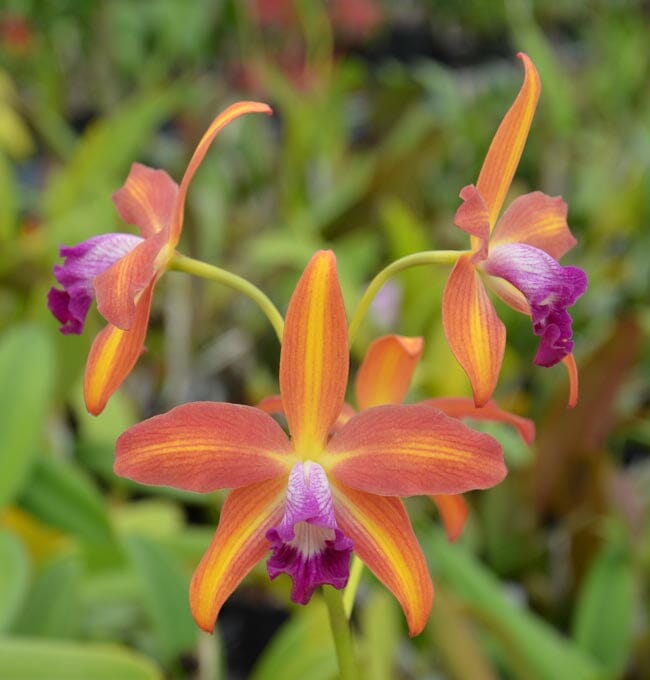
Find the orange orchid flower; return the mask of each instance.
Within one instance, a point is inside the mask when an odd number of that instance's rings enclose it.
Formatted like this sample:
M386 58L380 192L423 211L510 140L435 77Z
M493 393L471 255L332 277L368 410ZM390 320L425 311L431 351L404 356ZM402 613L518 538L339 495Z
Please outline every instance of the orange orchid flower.
M253 566L272 550L267 566L270 579L286 572L294 581L291 596L296 603L307 603L317 586L327 584L342 590L348 581L350 555L353 550L399 601L405 613L411 635L417 635L425 625L432 603L433 589L426 563L399 496L457 493L490 487L503 480L506 471L499 442L426 405L385 405L360 412L330 435L343 407L348 375L349 353L346 316L333 253L323 250L314 255L297 285L288 307L280 361L280 394L291 438L269 414L255 407L209 402L186 404L129 428L117 441L115 473L141 483L170 486L198 492L232 489L224 504L215 537L194 574L190 590L190 606L197 624L207 632L213 629L220 607Z
M388 404L401 404L406 396L414 373L423 353L424 343L423 338L394 335L385 335L372 342L358 370L355 382L355 392L356 402L360 411ZM515 427L523 441L529 445L534 441L535 427L532 421L503 410L493 401L478 409L471 398L456 397L452 398L435 398L417 402L440 410L448 416L459 419L465 418L506 423ZM463 531L468 513L468 507L462 495L434 495L430 497L436 505L450 541L455 541ZM279 395L265 398L257 406L269 413L282 413L282 401ZM355 415L355 411L349 404L345 404L334 427L334 432Z
M54 268L55 277L64 290L52 288L48 295L48 306L56 318L62 323L61 332L80 334L92 301L96 296L98 309L109 323L95 338L87 360L84 385L85 402L89 412L96 415L103 410L109 398L129 374L143 350L154 286L169 264L180 238L183 224L185 200L190 182L214 139L223 127L245 113L272 113L266 104L254 102L239 102L229 107L214 120L198 144L179 186L166 172L134 163L123 187L113 195L113 200L122 220L139 228L141 236L119 233L97 236L72 247L62 247L59 254L67 260Z
M460 194L464 202L456 213L455 225L471 235L472 252L460 257L452 271L444 291L442 307L445 334L453 353L469 377L477 407L485 404L493 393L501 367L505 346L505 328L487 294L485 283L511 307L531 317L534 333L541 338L535 363L542 366L551 366L561 361L568 367L571 385L569 405L574 406L577 399L577 372L572 354L571 319L566 310L586 291L587 277L578 267L563 267L556 261L577 243L566 223L567 207L562 199L535 192L517 198L497 221L525 144L541 89L539 76L531 60L520 52L525 71L524 82L515 101L501 123L490 146L476 184L465 187Z

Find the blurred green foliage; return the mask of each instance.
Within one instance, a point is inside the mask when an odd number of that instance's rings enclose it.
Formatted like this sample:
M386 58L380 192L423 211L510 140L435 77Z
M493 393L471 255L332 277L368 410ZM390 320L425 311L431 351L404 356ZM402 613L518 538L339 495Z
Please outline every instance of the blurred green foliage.
M463 247L464 235L451 226L460 188L475 180L489 141L519 86L522 71L513 54L522 49L536 62L544 85L540 105L512 190L513 196L535 189L564 196L579 245L567 259L588 271L591 288L574 310L577 359L581 370L581 404L566 412L566 381L562 371L532 368L534 341L527 319L500 306L508 331L508 348L497 396L501 405L536 419L539 437L530 453L504 428L494 431L504 444L511 472L504 485L471 499L473 511L459 546L445 543L425 502L409 507L439 590L430 623L422 637L409 641L398 606L366 572L356 613L358 650L369 678L533 679L649 678L650 496L650 122L650 15L642 0L591 2L453 2L153 0L149 2L4 0L0 14L0 678L241 678L334 678L336 667L322 604L289 609L285 580L270 584L259 565L227 605L212 638L193 625L187 602L188 580L216 526L222 493L207 497L136 486L112 475L115 437L136 420L193 398L251 402L276 391L277 343L258 311L226 290L169 273L156 295L145 356L99 419L85 413L81 392L84 358L101 321L93 311L83 337L61 337L44 304L59 244L69 245L100 233L122 229L110 199L135 160L166 169L178 180L197 140L213 116L234 100L260 98L274 106L274 119L243 119L222 133L190 188L182 251L249 277L284 308L302 268L317 247L335 249L349 312L380 265L418 249ZM468 383L447 349L440 327L439 299L448 272L426 269L407 272L396 281L397 319L379 311L366 322L352 352L356 363L376 335L391 331L424 336L428 346L412 398L468 394Z

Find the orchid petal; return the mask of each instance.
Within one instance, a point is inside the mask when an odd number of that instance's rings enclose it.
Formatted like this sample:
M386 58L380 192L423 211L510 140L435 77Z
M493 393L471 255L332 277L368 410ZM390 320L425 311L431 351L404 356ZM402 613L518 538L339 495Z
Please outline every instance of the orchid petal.
M483 489L501 482L507 473L499 443L491 436L474 431L460 422L426 405L386 405L361 412L348 422L328 443L328 453L319 459L330 476L353 488L378 495L400 496L461 493L473 489Z
M453 223L471 236L472 249L474 253L472 260L483 259L487 256L490 227L490 216L484 200L474 184L463 187L459 195L463 202L456 212Z
M561 197L551 197L541 192L537 191L519 197L512 202L498 222L493 232L490 242L491 247L515 243L524 243L539 248L558 260L578 243L570 231L566 220L568 207Z
M287 474L294 459L287 456L291 449L288 439L279 425L267 414L256 408L226 403L196 402L179 406L166 413L141 422L130 428L118 438L116 448L115 473L143 484L164 485L191 491L205 493L224 488L236 488Z
M468 506L462 495L434 495L430 498L435 504L438 510L444 526L449 541L454 543L460 536L465 526L469 510Z
M221 512L219 525L213 540L193 575L190 587L190 605L193 617L200 628L208 632L212 632L218 614L223 604L247 574L264 556L269 550L269 543L265 536L268 529L282 517L287 479L283 477L254 484L232 491L226 499Z
M171 221L178 192L178 186L165 171L153 169L138 163L133 163L126 181L122 188L113 194L113 201L122 220L126 223L138 227L143 237L147 238L169 228Z
M488 274L504 279L521 291L530 306L534 334L540 337L540 343L534 362L538 365L549 367L557 363L573 349L571 318L566 310L584 293L587 287L587 277L584 271L576 267L564 267L544 251L526 244L508 244L491 249L489 257L481 266Z
M233 104L215 118L199 142L191 158L181 182L176 202L169 234L169 243L171 249L175 248L180 238L183 224L185 202L189 185L196 171L202 162L210 146L220 131L228 124L244 114L251 113L265 113L271 116L272 112L270 107L263 103L243 101Z
M568 404L569 408L575 408L578 402L579 392L579 385L577 365L573 354L569 354L562 359L562 363L564 364L568 374L569 382L569 397Z
M131 251L94 279L94 285L97 301L97 309L109 323L123 330L129 330L134 322L138 298L157 275L158 257L165 244L166 238L164 233L160 232L142 242Z
M410 338L393 334L376 339L370 346L358 371L355 385L356 389L356 400L360 409L366 409L377 405L401 403L407 393L412 376L423 352L423 339L418 337Z
M502 121L490 145L476 185L488 208L490 219L490 228L494 227L519 162L532 121L541 89L541 85L538 73L531 60L523 52L516 55L523 61L525 72L524 82L514 102Z
M280 388L285 412L296 451L300 457L310 458L324 446L331 428L340 414L344 401L349 364L347 325L344 304L336 270L335 255L330 251L320 251L314 255L297 284L287 310L280 362Z
M136 302L135 318L131 329L126 331L109 324L97 335L90 350L86 365L84 383L84 394L86 406L89 412L94 415L101 413L110 397L120 386L131 371L143 350L149 317L154 283L153 281Z
M285 415L281 395L271 395L262 399L257 405L258 408L272 415ZM342 426L356 414L355 408L345 402L337 419L330 429L330 433L340 430Z
M443 293L442 310L443 326L448 343L454 355L468 376L472 386L475 404L480 407L487 402L492 394L497 383L505 348L505 327L500 320L470 259L471 255L464 255L459 258L450 275Z
M399 499L372 495L334 483L332 487L337 521L344 534L352 539L355 552L374 574L393 594L399 602L407 619L410 635L418 635L426 624L433 602L433 587L426 562L403 505Z
M532 420L518 416L502 409L492 399L483 406L477 409L472 399L458 397L456 398L436 398L427 400L419 403L441 410L450 417L459 418L470 418L476 420L502 422L515 427L524 443L531 445L535 437L535 426Z

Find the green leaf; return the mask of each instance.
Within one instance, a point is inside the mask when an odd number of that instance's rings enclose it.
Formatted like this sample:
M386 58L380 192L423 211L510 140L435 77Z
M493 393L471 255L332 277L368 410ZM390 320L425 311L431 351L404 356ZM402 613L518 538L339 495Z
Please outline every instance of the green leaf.
M23 325L6 332L0 339L0 508L10 502L19 492L27 476L35 455L41 434L41 427L52 386L52 367L54 363L50 344L44 332L37 326Z
M155 666L146 658L117 645L44 641L36 639L13 637L0 638L0 677L15 680L80 680L162 680L163 676Z
M12 629L14 633L40 637L72 637L78 633L80 620L79 599L81 581L83 569L80 559L72 554L53 559L41 569L36 578L20 613Z
M14 535L1 530L0 535L0 631L6 630L13 620L20 607L27 590L29 575L29 563L26 552L21 542Z
M149 539L139 536L130 536L125 539L126 548L133 567L139 578L141 590L146 608L158 634L159 642L159 653L166 658L171 658L194 647L198 632L190 614L188 598L189 579L164 549Z
M633 642L633 623L635 608L635 587L633 567L629 552L618 542L605 545L594 560L586 577L578 598L573 625L573 635L580 648L589 653L596 659L613 675L618 677L623 673Z
M361 623L363 634L362 640L364 677L370 680L390 680L395 677L395 662L401 635L401 620L402 616L396 600L389 591L382 587L372 589L370 594L361 611Z
M36 460L29 484L25 486L19 501L21 506L47 524L78 536L89 542L111 541L112 532L101 495L81 471L69 463L49 456L41 456Z
M449 588L474 614L478 620L484 623L514 675L524 680L556 680L560 678L570 678L574 680L599 680L603 678L603 672L590 657L586 656L579 648L529 611L515 606L507 596L498 580L467 553L461 546L449 544L443 533L429 529L427 533L421 535L423 544L431 562Z
M329 631L329 622L327 610L321 599L314 597L308 606L297 610L292 617L273 638L258 661L251 676L251 680L276 680L280 677L284 680L331 680L337 676L338 668L333 642Z

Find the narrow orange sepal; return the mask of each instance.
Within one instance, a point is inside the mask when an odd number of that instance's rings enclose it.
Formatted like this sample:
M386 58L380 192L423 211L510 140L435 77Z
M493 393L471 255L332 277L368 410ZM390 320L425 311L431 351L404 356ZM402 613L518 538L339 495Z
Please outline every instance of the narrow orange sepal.
M311 457L324 447L328 436L342 409L347 382L349 361L347 324L342 294L337 276L335 255L330 251L319 251L312 258L296 286L287 310L280 362L280 390L285 413L296 451L299 456Z
M376 496L351 489L336 483L333 486L336 518L340 528L354 543L354 551L375 575L396 597L405 614L411 636L417 635L423 630L429 616L433 600L433 587L426 562L403 505L398 498Z
M96 336L87 359L84 381L84 396L87 409L93 416L101 413L110 397L119 387L131 371L143 350L149 317L154 281L143 292L136 305L134 321L130 330L126 331L109 324Z
M258 102L244 101L233 104L215 118L199 142L190 160L181 182L170 229L169 242L172 249L177 245L182 231L184 207L189 185L196 171L202 162L210 146L220 131L231 122L243 115L250 113L259 113L272 114L272 109L266 104Z
M468 376L473 389L475 404L480 407L489 400L497 383L505 348L505 327L498 317L481 280L470 259L472 255L464 255L458 260L451 273L443 292L442 315L444 331L449 345L454 355Z
M379 405L401 403L408 391L411 379L423 352L423 338L388 335L376 339L370 346L358 371L355 384L357 406L362 410Z
M577 405L579 396L579 381L577 365L573 354L570 354L561 359L567 371L569 380L569 394L568 407L573 409Z
M225 601L254 566L262 559L269 549L269 543L265 536L267 530L282 518L286 488L286 476L251 485L232 491L227 498L221 511L220 522L212 542L193 575L190 587L190 606L193 617L199 627L207 632L212 632L219 612Z
M520 53L516 56L522 60L525 69L524 82L514 102L502 121L490 145L477 181L476 185L488 208L490 219L490 228L494 227L520 159L532 121L541 89L541 82L536 68L527 55Z

